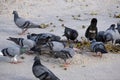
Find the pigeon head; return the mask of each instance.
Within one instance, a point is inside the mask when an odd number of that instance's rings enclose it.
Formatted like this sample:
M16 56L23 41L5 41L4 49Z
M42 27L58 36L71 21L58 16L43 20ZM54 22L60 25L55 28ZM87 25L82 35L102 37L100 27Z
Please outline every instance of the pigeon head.
M18 14L17 11L13 11L12 15L13 14Z
M34 65L42 65L40 59L40 57L39 56L35 56L34 59Z
M91 23L97 23L97 19L95 18L94 17L91 21Z
M27 39L29 39L34 36L36 36L36 34L32 33L33 34L28 34L27 37Z
M13 13L14 15L14 21L18 20L16 19L19 18L19 16L17 12L18 11L13 11L12 15Z
M112 24L110 27L110 29L114 30L115 28L115 24Z

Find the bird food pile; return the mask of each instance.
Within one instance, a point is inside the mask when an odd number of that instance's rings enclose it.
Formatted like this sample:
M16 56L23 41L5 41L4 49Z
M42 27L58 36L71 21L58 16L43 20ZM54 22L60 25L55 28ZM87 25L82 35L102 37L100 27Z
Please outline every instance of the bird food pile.
M117 45L107 44L105 45L108 51L114 53L119 53L120 55L120 45Z

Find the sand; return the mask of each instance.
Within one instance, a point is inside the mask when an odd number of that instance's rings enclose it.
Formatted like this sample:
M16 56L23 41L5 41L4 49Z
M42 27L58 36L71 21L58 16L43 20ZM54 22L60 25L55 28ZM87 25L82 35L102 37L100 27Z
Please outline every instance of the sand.
M79 40L81 40L81 37L84 37L84 34L86 29L90 23L91 18L95 18L94 17L98 19L98 23L97 26L99 31L103 30L103 31L107 29L110 25L114 23L115 24L120 21L120 19L118 18L114 18L114 15L116 15L120 14L120 1L118 0L50 0L24 0L26 1L20 0L1 0L0 3L0 37L1 35L0 42L0 50L6 47L13 46L17 46L14 43L7 40L6 39L11 36L12 37L21 37L26 38L27 34L27 32L32 33L38 33L47 32L55 34L61 36L62 39L67 39L64 37L62 37L64 31L64 27L60 26L63 24L66 26L77 30L79 34L78 39ZM104 54L102 58L98 58L91 56L92 52L90 52L84 51L83 54L76 53L76 55L71 59L67 61L71 61L71 65L65 71L64 68L60 66L63 64L63 60L59 59L55 59L49 56L44 55L40 56L42 64L43 64L47 67L62 80L120 80L120 54L116 54L112 53ZM0 80L37 80L34 76L32 72L33 59L35 55L29 55L23 54L25 55L21 55L26 59L18 59L23 61L23 63L17 64L10 64L9 62L9 58L1 56L0 57ZM34 22L38 24L43 24L41 23L47 24L54 23L48 27L44 29L37 29L39 28L33 29L29 29L26 33L25 35L17 35L22 31L14 24L13 19L12 10L17 10L20 16L21 16ZM85 28L81 28L84 24ZM60 21L61 18L64 21Z

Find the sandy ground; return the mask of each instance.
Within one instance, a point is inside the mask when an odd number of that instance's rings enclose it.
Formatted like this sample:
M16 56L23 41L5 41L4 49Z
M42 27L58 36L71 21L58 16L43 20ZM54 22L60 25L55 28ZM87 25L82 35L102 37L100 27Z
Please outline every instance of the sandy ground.
M103 58L97 58L85 55L77 54L77 58L73 58L73 61L77 63L73 63L66 69L68 70L64 70L64 68L59 66L63 63L58 62L61 60L50 58L48 58L44 56L40 56L41 58L41 62L46 66L53 72L62 80L119 80L120 78L120 68L119 70L120 64L120 55L116 54L109 54L103 55ZM24 59L20 59L20 60L25 62L18 64L12 64L8 63L8 58L0 57L0 80L39 80L35 78L32 72L32 68L34 55L22 55L26 58ZM75 61L80 60L77 62ZM79 59L78 57L79 55ZM113 56L115 57L112 57Z
M22 31L14 24L13 19L12 10L17 10L21 16L38 24L46 23L44 24L54 23L48 27L44 29L29 29L28 32L33 33L38 33L47 32L55 34L61 36L62 39L67 39L64 37L62 37L64 30L64 28L60 25L64 24L68 27L72 28L77 30L79 34L78 39L79 41L82 36L83 38L86 29L90 23L91 18L97 18L98 20L97 26L99 31L103 30L104 31L112 24L117 24L115 23L120 22L120 18L114 18L114 15L118 15L120 12L120 1L118 0L50 0L20 0L0 0L0 50L7 47L12 46L16 46L16 44L7 40L6 39L11 36L14 37L21 37L26 38L26 35L18 35L18 33ZM63 67L60 67L63 62L63 61L59 59L55 59L47 56L40 56L41 58L42 63L58 76L61 80L120 80L120 54L114 54L110 53L103 55L103 57L102 58L98 58L91 56L91 52L85 52L81 52L84 54L76 54L72 60L69 61L71 61L71 65L65 71ZM18 64L10 64L8 59L9 58L0 56L0 80L39 80L34 77L34 76L32 72L33 59L35 55L28 55L24 54L25 59L19 59L25 62ZM81 28L84 24L85 28ZM63 22L58 20L61 19L63 20Z

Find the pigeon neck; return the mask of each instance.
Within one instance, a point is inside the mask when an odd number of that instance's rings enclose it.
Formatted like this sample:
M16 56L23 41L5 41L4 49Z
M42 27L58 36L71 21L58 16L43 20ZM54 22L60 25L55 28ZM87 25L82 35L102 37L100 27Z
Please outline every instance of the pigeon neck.
M41 62L38 60L37 59L34 63L34 67L36 65L41 65Z
M97 23L91 23L91 27L96 27Z
M23 47L22 48L21 46L20 51L21 54L26 53L27 50L28 52L28 49Z
M17 18L19 18L18 14L16 12L14 15L14 20L15 22Z

